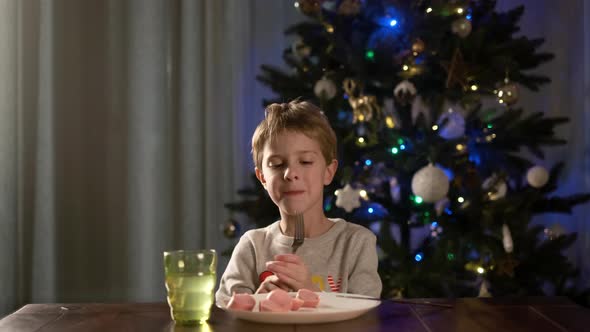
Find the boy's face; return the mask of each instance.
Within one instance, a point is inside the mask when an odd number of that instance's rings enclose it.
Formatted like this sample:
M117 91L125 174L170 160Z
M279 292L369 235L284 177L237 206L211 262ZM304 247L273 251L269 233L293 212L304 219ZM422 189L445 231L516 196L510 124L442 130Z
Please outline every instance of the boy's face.
M262 152L262 169L256 168L256 175L268 192L274 203L278 206L282 213L289 215L306 212L312 209L318 209L322 213L323 187L331 182L337 167L337 161L333 160L330 164L326 165L325 159L321 152L319 143L303 134L291 131L280 133L273 143L267 142Z

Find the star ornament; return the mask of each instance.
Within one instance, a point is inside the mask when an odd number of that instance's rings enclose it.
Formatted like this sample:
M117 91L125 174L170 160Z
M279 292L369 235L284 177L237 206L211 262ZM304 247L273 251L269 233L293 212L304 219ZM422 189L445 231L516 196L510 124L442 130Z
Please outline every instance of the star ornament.
M512 255L508 255L505 259L500 260L497 262L498 272L499 275L507 275L511 277L514 277L514 272L515 268L519 265L519 262L512 257Z
M360 198L361 199L360 194L362 190L357 189L353 189L350 184L346 184L344 188L336 190L335 194L336 194L337 198L335 204L337 207L342 208L349 214L352 210L361 206Z
M446 88L450 88L456 84L458 84L464 89L468 89L468 80L470 76L469 67L465 61L461 52L459 49L456 49L453 54L451 61L441 61L441 65L447 72Z

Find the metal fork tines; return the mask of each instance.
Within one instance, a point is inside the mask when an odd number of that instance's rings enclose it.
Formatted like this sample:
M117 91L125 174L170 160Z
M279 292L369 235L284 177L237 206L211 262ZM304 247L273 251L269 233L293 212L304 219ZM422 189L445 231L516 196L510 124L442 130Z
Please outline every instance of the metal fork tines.
M304 234L304 222L303 215L301 214L297 214L295 218L295 229L294 238L291 248L292 246L292 253L296 253L297 249L303 244L305 235Z

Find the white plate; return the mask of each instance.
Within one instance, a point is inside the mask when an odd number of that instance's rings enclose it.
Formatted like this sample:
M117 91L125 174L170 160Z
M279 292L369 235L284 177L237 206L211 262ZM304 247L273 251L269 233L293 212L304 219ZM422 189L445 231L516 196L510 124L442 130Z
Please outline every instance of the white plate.
M285 324L297 324L320 323L331 322L352 319L357 317L378 306L382 302L375 300L354 299L348 298L336 297L336 294L344 294L342 293L335 293L317 292L320 298L319 304L317 308L301 308L297 311L283 312L260 312L258 303L262 299L266 298L267 294L257 294L253 295L256 301L255 307L253 311L241 311L228 309L221 307L236 318L257 322ZM364 295L351 294L345 294L360 297ZM289 293L293 296L297 293Z

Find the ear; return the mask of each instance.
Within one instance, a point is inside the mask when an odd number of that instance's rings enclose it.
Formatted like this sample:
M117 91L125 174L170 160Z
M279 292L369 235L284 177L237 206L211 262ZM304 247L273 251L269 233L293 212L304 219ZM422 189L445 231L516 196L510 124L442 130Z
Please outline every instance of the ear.
M334 158L326 167L326 169L324 173L324 185L329 185L332 181L337 169L338 165L338 161Z
M255 167L255 173L257 178L266 190L266 181L263 173L259 168Z

